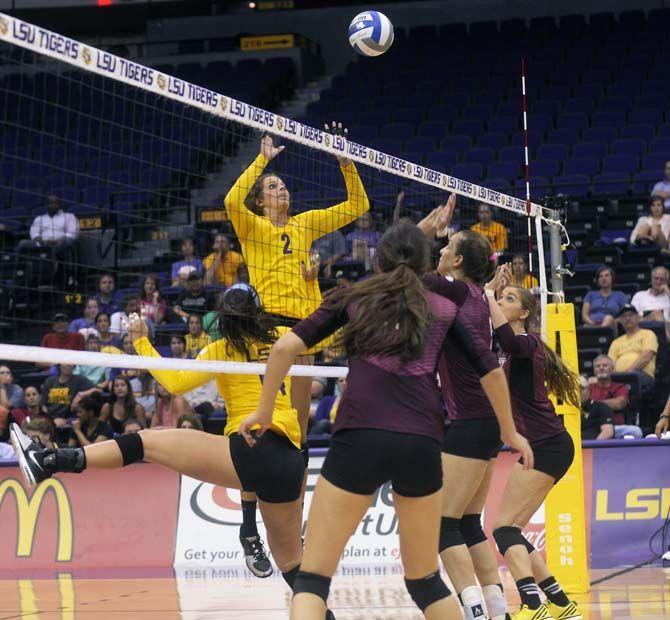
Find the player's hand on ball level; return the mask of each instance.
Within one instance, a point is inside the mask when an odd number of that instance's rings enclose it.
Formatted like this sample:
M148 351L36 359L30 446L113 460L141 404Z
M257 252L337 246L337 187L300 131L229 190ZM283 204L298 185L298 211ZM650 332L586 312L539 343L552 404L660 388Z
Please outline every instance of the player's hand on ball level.
M332 121L330 125L327 122L324 127L325 131L330 133L335 136L340 136L345 138L345 141L348 137L348 129L340 122ZM346 166L351 162L348 158L341 156L336 156L339 163L342 168Z
M260 152L269 162L273 159L286 148L283 146L275 146L273 138L269 133L263 133L261 140L260 148Z

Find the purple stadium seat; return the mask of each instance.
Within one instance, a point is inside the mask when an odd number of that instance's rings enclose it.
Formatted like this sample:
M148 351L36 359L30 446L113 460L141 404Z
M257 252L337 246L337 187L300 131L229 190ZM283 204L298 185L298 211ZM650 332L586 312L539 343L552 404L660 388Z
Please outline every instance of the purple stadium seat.
M576 131L580 131L584 129L588 126L588 118L586 114L582 113L576 113L572 114L563 114L559 115L556 121L556 125L558 129L571 129Z
M444 150L431 153L427 158L426 162L428 167L434 169L442 171L449 171L452 167L458 163L460 155L458 152L451 150Z
M461 154L472 147L472 139L466 135L449 135L440 142L440 150L450 150L458 152Z
M479 137L477 141L477 147L484 148L490 148L497 151L508 144L508 139L506 133L488 132Z
M579 93L581 97L593 99L595 100L600 98L603 93L603 87L602 83L598 82L594 83L590 82L585 82L579 86Z
M520 102L500 102L496 110L497 117L504 117L509 116L517 118L521 112L521 106ZM537 107L541 102L534 103L534 108L537 112L553 114L553 112L548 110L538 110ZM555 103L558 105L558 102L552 102Z
M633 191L646 194L651 192L652 187L660 180L663 174L656 171L644 170L646 171L639 172L634 175Z
M33 190L15 190L12 194L12 208L22 208L28 211L31 211L36 208L43 205L44 201L44 197Z
M408 123L415 125L418 121L422 120L423 115L423 111L413 108L400 108L392 112L391 118L394 123Z
M399 156L403 156L403 151L402 146L403 142L400 138L386 137L378 138L372 142L371 146L377 150L394 155Z
M492 106L487 104L472 104L465 107L462 112L462 117L465 119L474 119L482 121L487 121L492 116L493 110Z
M432 106L428 111L428 118L432 121L454 122L458 118L459 114L458 108L454 105L444 104Z
M670 123L669 123L658 126L657 131L657 137L670 137Z
M478 163L485 167L492 163L495 158L495 154L492 149L484 148L474 148L466 151L463 158L465 163Z
M391 83L387 83L383 88L383 92L384 96L397 96L404 97L407 93L407 85L404 83L393 82Z
M366 144L372 142L377 136L377 127L372 125L356 125L349 128L349 135L352 140L361 144Z
M422 153L424 156L431 152L436 150L436 140L431 137L415 137L406 141L404 147L406 151L411 152Z
M630 187L630 182L626 174L623 178L621 174L615 172L611 172L594 176L592 190L593 194L617 194L626 193Z
M666 109L668 101L666 96L662 94L644 94L635 98L635 108L647 108Z
M550 159L560 161L562 161L568 157L569 147L564 144L543 144L538 148L537 155L539 159Z
M479 183L483 176L483 167L477 163L464 163L460 164L457 164L452 167L451 174L454 177L472 182Z
M492 132L511 133L519 130L519 118L512 116L499 116L488 120L488 130Z
M453 124L453 130L455 133L469 135L473 137L481 135L484 130L482 121L474 119L466 119L464 120L459 120Z
M369 125L380 126L388 121L389 117L385 112L376 109L361 112L358 117L358 122L362 125Z
M582 33L586 28L586 23L584 15L566 15L559 18L559 27L561 32L572 35L576 35Z
M608 96L600 99L598 106L600 110L621 110L626 111L631 108L631 100L629 97L619 96Z
M650 141L649 145L649 149L650 153L665 153L670 160L670 137L660 137Z
M501 149L498 154L498 158L500 162L512 162L518 165L525 161L524 156L524 151L523 147L519 146L509 146Z
M621 140L614 142L611 146L611 154L616 155L633 155L639 158L645 154L646 150L646 142L643 140L630 139L626 140ZM669 144L670 146L670 140L668 140Z
M607 155L607 144L602 142L582 142L574 145L572 154L574 158L591 158L599 160L603 158Z
M617 139L617 127L592 127L584 130L582 138L586 142L599 142L608 143Z
M621 138L626 140L630 139L634 139L646 141L650 140L654 134L654 128L652 125L644 124L638 124L636 125L627 125L621 129Z
M445 122L430 121L419 124L417 135L421 137L427 137L435 139L437 141L448 134L448 124Z
M564 104L563 112L573 114L575 113L590 114L594 107L594 103L593 99L579 97L566 100Z
M641 169L647 171L658 171L659 181L664 169L666 161L670 159L667 153L652 153L643 157Z
M564 173L567 175L583 174L591 176L598 172L600 162L598 158L592 157L574 157L564 162Z
M530 104L532 112L539 114L547 114L553 117L559 113L561 106L561 102L554 99L546 99L544 98L531 104ZM518 118L520 111L520 104L514 104L517 109L512 112Z
M529 131L537 135L543 135L554 128L553 117L547 114L536 114L530 113L528 116L528 127Z
M487 178L503 178L511 181L515 179L520 175L521 167L520 163L512 162L499 162L490 164L487 168Z
M643 124L660 125L663 121L663 113L662 109L656 108L635 108L630 112L629 122L632 124Z
M639 159L637 156L629 155L610 155L603 160L603 173L618 173L620 174L631 175L638 171L639 165Z
M626 112L622 110L608 110L597 112L592 116L592 127L601 127L605 126L620 127L624 125L626 121Z
M559 161L550 159L537 159L529 163L530 169L532 174L547 177L552 177L558 174L559 170Z
M588 195L590 178L586 175L580 174L576 174L572 175L563 175L553 178L554 192L559 193L576 196L583 196Z
M562 129L556 129L549 132L547 136L547 143L560 144L572 145L578 140L578 130L574 128L564 128Z

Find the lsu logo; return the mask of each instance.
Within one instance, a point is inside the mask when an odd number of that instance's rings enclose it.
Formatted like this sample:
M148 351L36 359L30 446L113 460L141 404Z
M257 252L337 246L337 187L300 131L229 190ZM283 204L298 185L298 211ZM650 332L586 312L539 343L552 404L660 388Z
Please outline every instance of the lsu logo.
M413 171L413 167L411 163L408 163L407 166L407 172L411 175Z
M225 112L227 110L228 106L228 101L226 97L221 97L220 104L220 106L221 110Z
M17 532L16 557L31 557L33 552L33 544L37 525L41 512L41 508L46 496L50 491L55 499L58 518L57 524L58 536L57 552L56 561L61 562L68 562L72 560L73 550L73 524L72 511L67 493L61 482L56 479L49 479L40 484L29 497L21 484L16 479L6 479L0 485L0 508L8 494L14 495L17 515Z
M600 489L596 490L595 517L596 521L649 520L664 518L670 511L670 488L639 488L629 490L626 494L623 507L619 502L612 501L610 497L610 491L606 489ZM619 504L614 506L611 504Z
M9 29L9 22L4 18L0 17L0 34L5 35L8 33Z
M86 65L87 65L91 64L92 60L92 56L91 52L87 47L83 47L82 50L82 57Z
M324 135L324 142L326 146L330 146L331 142L330 134L326 133Z
M280 131L283 130L284 124L284 123L281 117L277 117L276 121L277 125L277 127Z
M159 87L161 90L165 90L167 83L165 76L161 74L158 74L157 79L157 83Z
M369 162L373 162L375 158L373 151L369 151L368 155L368 159L371 161Z

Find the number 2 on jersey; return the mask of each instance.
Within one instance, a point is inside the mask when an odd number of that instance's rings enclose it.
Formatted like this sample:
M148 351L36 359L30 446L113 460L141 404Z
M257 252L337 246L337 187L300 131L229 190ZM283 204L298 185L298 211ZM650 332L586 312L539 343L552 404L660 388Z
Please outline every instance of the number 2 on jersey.
M291 241L290 236L286 233L281 234L281 239L284 243L283 252L284 255L287 255L292 254L292 250L290 246L291 245Z

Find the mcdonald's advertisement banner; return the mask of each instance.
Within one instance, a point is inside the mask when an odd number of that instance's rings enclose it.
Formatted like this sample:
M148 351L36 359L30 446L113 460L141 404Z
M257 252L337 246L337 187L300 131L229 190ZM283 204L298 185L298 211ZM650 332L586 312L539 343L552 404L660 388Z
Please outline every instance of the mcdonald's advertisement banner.
M138 574L170 574L174 566L183 576L203 576L233 570L242 579L246 573L238 539L241 511L239 492L205 484L151 464L137 464L119 471L87 471L80 475L59 475L30 490L22 484L17 466L0 466L0 519L3 535L0 539L0 577L41 577L69 571L76 576L114 575L114 570ZM670 442L584 450L584 477L587 535L590 541L590 567L607 568L632 565L647 559L649 537L662 526L670 508L670 487L666 470L670 461ZM397 527L390 486L386 484L374 495L371 507L345 549L342 564L346 573L347 567L382 566L395 571L399 562ZM516 458L503 452L496 467L491 493L483 515L484 529L489 535L498 511L506 479ZM524 533L543 552L546 545L544 506L531 520ZM312 457L304 511L306 517L323 457Z

